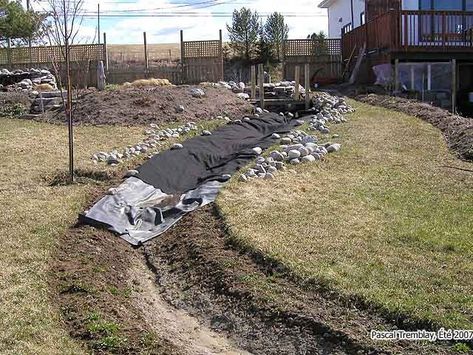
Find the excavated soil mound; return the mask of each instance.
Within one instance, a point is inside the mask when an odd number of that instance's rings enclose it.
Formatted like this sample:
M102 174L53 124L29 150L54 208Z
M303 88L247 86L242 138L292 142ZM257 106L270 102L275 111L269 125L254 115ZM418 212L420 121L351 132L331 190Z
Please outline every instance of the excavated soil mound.
M183 122L204 120L219 116L227 116L231 118L239 118L251 112L253 108L251 104L239 98L228 90L221 88L204 88L205 96L200 98L193 97L191 91L192 87L186 86L171 86L167 87L122 88L100 92L94 91L88 93L77 102L74 108L74 119L76 124L109 125L141 125L150 123ZM40 120L55 123L64 123L63 113L46 113Z
M447 141L449 147L457 153L459 157L465 160L473 160L473 119L454 115L443 109L424 103L413 100L395 97L373 94L367 95L359 95L354 98L359 101L373 105L382 107L402 112L422 119L430 123L441 130Z

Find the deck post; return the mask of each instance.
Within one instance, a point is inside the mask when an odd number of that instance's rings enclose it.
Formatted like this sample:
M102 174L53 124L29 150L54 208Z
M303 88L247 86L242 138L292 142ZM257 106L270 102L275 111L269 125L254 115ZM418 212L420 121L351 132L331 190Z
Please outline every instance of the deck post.
M310 67L309 63L306 63L304 67L304 71L305 89L305 107L307 111L310 107Z
M258 74L259 88L260 108L264 109L265 107L264 87L264 68L263 64L259 64L258 67Z
M394 88L395 92L399 92L399 59L395 59L394 77Z
M410 76L411 86L411 90L415 91L415 78L414 65L411 65L410 70Z
M298 66L295 66L295 87L294 100L297 100L297 102L300 98L300 66L296 65Z
M251 99L256 99L256 69L255 65L252 65L251 68Z
M456 113L456 101L457 81L457 70L456 59L452 59L451 63L452 65L452 113Z
M432 68L431 64L428 64L427 69L427 90L429 91L433 90L431 89L432 85Z

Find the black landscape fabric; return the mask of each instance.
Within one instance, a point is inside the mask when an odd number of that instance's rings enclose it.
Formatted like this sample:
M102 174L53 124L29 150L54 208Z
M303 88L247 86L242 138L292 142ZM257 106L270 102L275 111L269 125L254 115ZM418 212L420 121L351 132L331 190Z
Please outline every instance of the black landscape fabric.
M296 121L277 114L269 113L263 115L259 118L239 123L231 123L214 131L211 136L202 136L189 139L183 143L184 149L169 150L155 156L145 163L138 169L139 173L138 178L168 194L181 194L194 189L206 182L214 180L220 180L225 173L231 175L255 158L252 148L259 147L265 150L276 142L270 137L274 133L287 133L296 126Z

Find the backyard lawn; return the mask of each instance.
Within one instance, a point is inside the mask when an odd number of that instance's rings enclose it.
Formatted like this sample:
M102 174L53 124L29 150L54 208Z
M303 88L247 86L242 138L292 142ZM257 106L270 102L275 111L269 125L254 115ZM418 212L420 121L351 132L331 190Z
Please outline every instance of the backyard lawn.
M407 316L418 321L452 328L473 329L473 164L457 160L448 149L440 132L431 125L411 116L351 101L358 111L348 117L350 123L331 127L341 137L334 139L342 144L342 152L328 156L327 162L288 169L273 182L261 181L245 184L234 181L219 197L218 204L234 238L248 246L269 255L290 268L300 277L311 279L344 295L354 295L394 315Z

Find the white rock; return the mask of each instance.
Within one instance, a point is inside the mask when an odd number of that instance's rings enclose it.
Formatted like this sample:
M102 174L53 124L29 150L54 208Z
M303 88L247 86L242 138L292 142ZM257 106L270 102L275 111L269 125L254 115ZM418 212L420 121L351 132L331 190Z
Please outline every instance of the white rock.
M252 149L252 152L256 154L257 155L261 155L263 151L262 148L258 147L256 147Z
M289 150L288 155L288 157L290 160L299 158L300 156L301 158L301 152L298 150L292 149L294 150Z
M202 132L202 136L209 136L213 134L211 132L207 130L203 130Z
M264 179L269 180L270 180L274 179L274 175L270 173L266 173L264 177Z
M300 164L300 160L296 158L290 160L290 164L295 165Z
M273 133L271 137L273 139L280 139L281 138L279 134L275 133Z
M309 155L309 151L306 147L302 147L300 148L299 149L300 155L301 157L305 157L305 156Z
M316 160L314 156L310 155L306 155L308 156L304 156L302 159L303 164L304 163L309 162L314 162Z
M281 139L281 144L284 145L288 145L292 143L292 139L288 137L285 137Z
M171 148L171 150L174 150L183 149L183 145L179 143L174 144Z
M341 149L341 145L337 143L335 143L327 147L327 151L328 153L337 152Z

